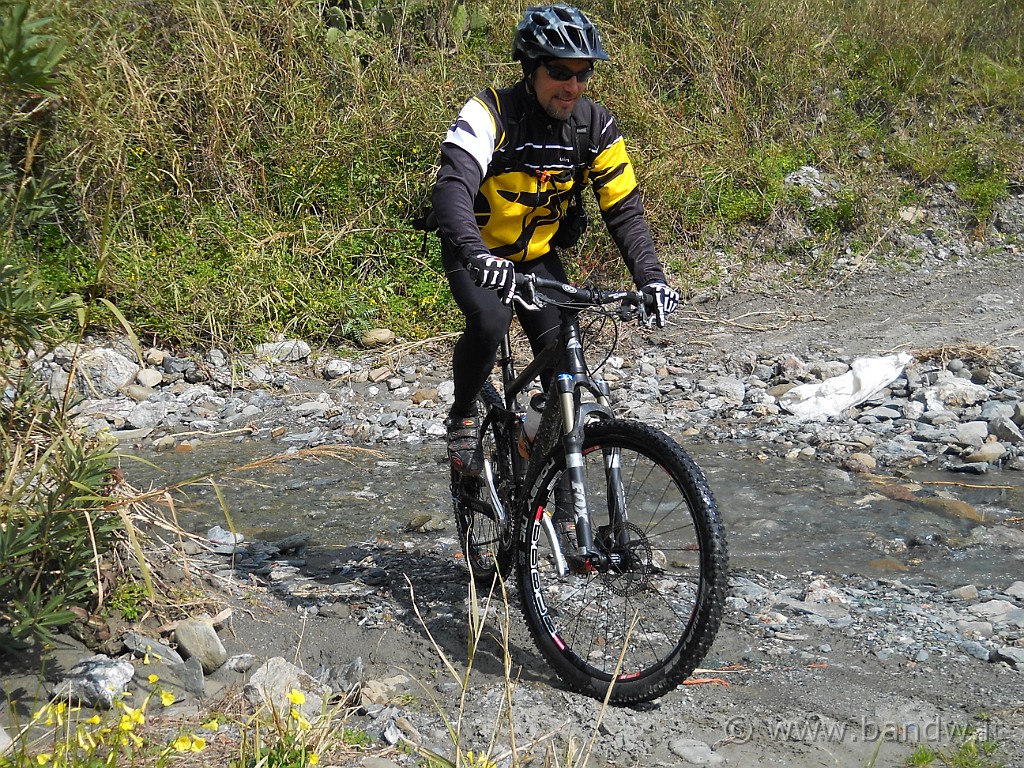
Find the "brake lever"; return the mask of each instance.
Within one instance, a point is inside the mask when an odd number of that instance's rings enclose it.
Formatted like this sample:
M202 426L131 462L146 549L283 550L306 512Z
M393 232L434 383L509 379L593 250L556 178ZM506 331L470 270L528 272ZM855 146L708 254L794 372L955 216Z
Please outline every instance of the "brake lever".
M619 319L627 322L636 319L641 325L647 321L647 315L646 308L643 301L634 301L626 299L621 303L616 313Z
M650 312L644 303L641 303L638 307L638 322L640 326L651 328L656 323L657 317L656 312Z
M535 311L540 309L544 304L542 298L542 294L537 293L536 284L531 280L526 280L519 284L514 297L514 301L529 311Z

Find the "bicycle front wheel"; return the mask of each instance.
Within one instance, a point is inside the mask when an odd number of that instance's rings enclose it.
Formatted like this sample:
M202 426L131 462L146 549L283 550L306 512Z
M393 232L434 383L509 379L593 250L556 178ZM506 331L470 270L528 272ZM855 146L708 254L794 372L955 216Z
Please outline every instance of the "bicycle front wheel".
M682 684L708 652L722 619L727 586L727 550L724 531L711 491L702 472L677 443L663 433L641 423L627 420L611 420L586 426L583 453L585 489L598 559L579 556L574 537L559 532L545 517L555 509L555 492L567 467L561 448L548 460L531 489L529 512L523 526L517 570L524 613L537 646L559 675L573 690L602 700L609 693L613 704L626 705L653 700Z

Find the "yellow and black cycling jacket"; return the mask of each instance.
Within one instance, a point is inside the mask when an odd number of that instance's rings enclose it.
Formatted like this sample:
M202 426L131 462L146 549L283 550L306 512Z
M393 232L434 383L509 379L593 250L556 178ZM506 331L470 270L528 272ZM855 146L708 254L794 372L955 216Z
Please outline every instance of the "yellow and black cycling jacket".
M486 88L465 105L441 145L441 160L432 200L442 240L463 263L470 256L487 252L518 262L534 260L548 254L576 184L591 184L606 224L638 286L665 279L646 221L633 169L613 116L601 105L582 97L568 120L558 121L546 114L522 80L515 86L498 90ZM576 140L575 131L585 129L585 141Z

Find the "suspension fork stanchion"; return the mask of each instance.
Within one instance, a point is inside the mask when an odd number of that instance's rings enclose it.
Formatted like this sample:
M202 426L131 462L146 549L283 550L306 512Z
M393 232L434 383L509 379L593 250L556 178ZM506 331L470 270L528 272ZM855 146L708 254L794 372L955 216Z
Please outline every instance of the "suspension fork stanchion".
M621 470L621 450L616 448L602 448L606 484L606 494L608 506L609 522L613 531L617 531L617 543L621 546L628 545L628 532L624 525L628 520L628 515ZM603 379L598 379L594 383L599 392L598 402L610 410L610 389L607 381Z
M566 474L569 478L576 528L578 554L585 555L593 551L593 535L588 508L583 467L582 442L583 435L582 424L576 425L575 377L567 372L558 375L556 382L556 389L560 402L560 409L562 416L563 441L566 463Z

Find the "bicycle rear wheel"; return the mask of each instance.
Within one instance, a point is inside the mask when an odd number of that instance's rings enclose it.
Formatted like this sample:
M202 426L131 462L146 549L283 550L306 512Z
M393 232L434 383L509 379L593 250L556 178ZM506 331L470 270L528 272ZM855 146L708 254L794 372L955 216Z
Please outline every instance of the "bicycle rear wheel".
M700 469L670 437L644 424L625 420L610 420L585 427L583 474L596 547L607 563L592 569L574 553L575 541L565 542L543 518L554 506L555 489L567 466L561 448L548 460L531 489L529 512L524 522L517 572L525 616L537 645L559 676L575 691L603 700L610 686L612 704L634 704L654 699L681 685L708 652L722 619L727 586L727 550L724 532L712 494Z
M515 554L512 515L514 478L511 452L515 447L508 423L491 409L501 408L501 399L494 387L489 382L484 385L478 398L478 405L483 418L481 439L484 467L479 477L466 477L452 470L452 491L460 542L474 579L479 586L489 588L498 573L505 577L511 572Z

